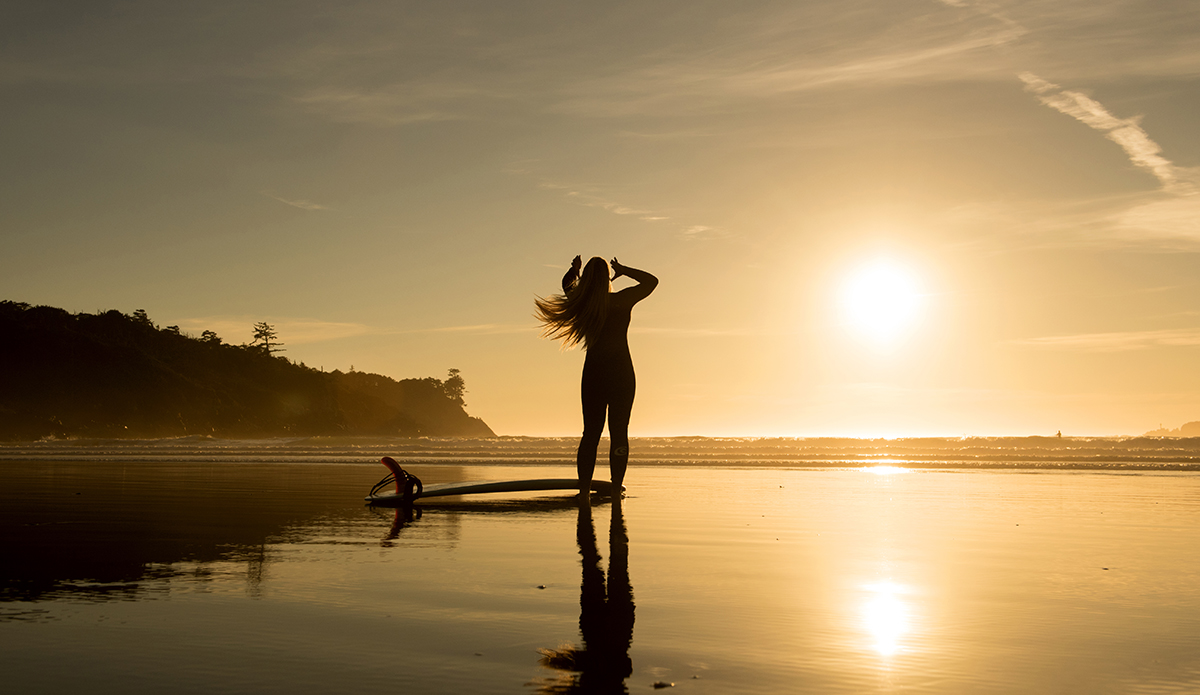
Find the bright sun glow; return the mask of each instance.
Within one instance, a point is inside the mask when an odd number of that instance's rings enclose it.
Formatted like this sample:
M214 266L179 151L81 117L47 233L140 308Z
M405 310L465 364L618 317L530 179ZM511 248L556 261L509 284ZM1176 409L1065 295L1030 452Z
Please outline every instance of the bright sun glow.
M914 325L922 307L922 297L917 279L910 270L890 260L881 259L860 267L844 283L841 296L843 321L858 334L876 346L885 347L891 346L908 330Z
M865 587L874 596L863 605L863 615L866 628L875 641L873 646L877 652L884 656L894 655L899 649L899 638L908 631L908 606L897 596L903 592L902 588L891 582L883 582Z

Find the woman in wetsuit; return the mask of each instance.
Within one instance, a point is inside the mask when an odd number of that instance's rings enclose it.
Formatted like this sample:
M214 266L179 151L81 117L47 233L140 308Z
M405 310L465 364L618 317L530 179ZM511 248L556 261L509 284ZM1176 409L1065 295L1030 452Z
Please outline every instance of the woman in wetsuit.
M651 293L658 284L658 279L649 273L622 265L614 258L612 262L613 280L623 275L637 282L635 286L612 293L609 266L602 257L593 257L581 271L581 256L576 256L562 280L563 294L536 300L536 316L545 325L544 336L562 340L568 348L582 341L586 351L581 387L584 429L577 453L577 463L581 494L586 498L589 494L595 465L597 447L603 431L607 412L610 441L610 471L612 483L619 489L623 482L629 455L628 426L635 394L635 374L628 344L627 333L633 306Z

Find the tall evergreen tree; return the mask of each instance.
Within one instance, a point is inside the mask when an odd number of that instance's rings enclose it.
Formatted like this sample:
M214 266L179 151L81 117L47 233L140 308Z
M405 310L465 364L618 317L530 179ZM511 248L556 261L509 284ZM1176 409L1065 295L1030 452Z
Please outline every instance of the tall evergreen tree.
M464 397L466 392L464 380L459 369L449 368L447 378L443 383L443 390L447 398L458 405L465 406Z
M273 326L265 322L254 323L254 339L251 345L256 345L268 355L284 351L281 346L284 345L277 341L278 336Z

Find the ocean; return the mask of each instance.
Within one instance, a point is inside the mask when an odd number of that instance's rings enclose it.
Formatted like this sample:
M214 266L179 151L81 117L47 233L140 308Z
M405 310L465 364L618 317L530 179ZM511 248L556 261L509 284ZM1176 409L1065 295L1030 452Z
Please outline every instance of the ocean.
M0 577L0 672L7 692L323 693L365 688L414 693L685 693L1200 693L1200 442L1188 439L977 438L900 440L667 438L634 440L626 497L581 506L565 492L420 500L413 510L368 508L362 498L386 472L377 459L389 454L426 483L572 476L574 440L550 438L351 440L301 438L248 441L186 438L156 441L64 441L0 446L0 523L5 549Z
M658 437L633 439L633 465L804 467L898 465L909 467L1117 470L1200 470L1200 438L1138 437L984 437L895 439ZM572 464L578 438L549 437L445 438L290 437L251 440L234 440L200 436L152 440L51 440L20 444L0 444L0 460L45 460L112 461L157 460L204 462L372 463L384 455L415 464L453 462L467 465L496 464L519 465ZM601 440L601 459L607 451L607 440Z

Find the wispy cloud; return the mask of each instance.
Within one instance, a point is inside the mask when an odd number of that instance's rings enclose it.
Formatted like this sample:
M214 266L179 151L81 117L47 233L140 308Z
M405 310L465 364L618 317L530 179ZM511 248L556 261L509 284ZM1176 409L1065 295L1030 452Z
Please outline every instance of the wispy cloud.
M293 207L309 211L330 210L328 206L323 205L310 201L302 199L288 199L284 198L264 192L263 195L272 199Z
M729 109L749 99L771 98L849 84L921 79L947 80L982 71L995 75L996 67L986 60L964 61L963 55L986 55L989 49L1011 45L1027 32L1023 27L999 15L957 0L942 0L947 5L874 7L870 2L820 3L800 7L736 8L686 8L695 37L683 42L676 17L686 3L669 3L637 10L645 26L618 39L589 22L560 22L533 12L526 19L507 23L521 11L485 9L448 13L432 10L341 10L338 26L318 44L288 45L268 53L255 62L256 78L282 78L291 84L283 93L305 109L337 121L397 126L425 121L494 118L497 111L512 108L523 113L551 111L593 117L636 115L679 116L679 107ZM646 137L693 137L707 133L692 126L658 132L639 123L633 131ZM889 14L888 21L862 21L866 14ZM412 21L412 15L430 14L426 23ZM479 24L464 34L461 25Z
M294 97L294 101L310 111L335 121L385 126L399 126L422 122L460 120L466 118L466 111L462 108L463 104L484 97L483 90L469 85L451 84L397 84L373 88L358 88L343 86L327 86L310 89Z
M1011 344L1023 347L1072 351L1097 352L1123 352L1164 347L1179 347L1200 346L1200 329L1167 329L1165 330L1097 333L1042 337L1009 341Z
M1084 244L1157 246L1161 248L1194 250L1200 239L1200 175L1196 168L1178 166L1163 155L1161 148L1140 125L1140 116L1121 118L1110 112L1104 105L1080 91L1065 89L1030 72L1018 74L1028 92L1033 93L1041 103L1073 118L1099 132L1123 149L1131 163L1153 175L1160 184L1160 189L1151 193L1121 196L1087 211L1052 221L1065 229L1088 230L1087 236L1074 235Z
M1053 202L1035 201L1013 204L993 202L955 207L931 218L963 233L955 243L960 247L974 247L981 252L1007 254L1017 248L1032 249L1083 248L1119 250L1197 251L1200 247L1200 195L1178 195L1157 189L1152 191ZM1000 236L985 234L980 230L1003 228L1012 234Z
M740 328L697 328L653 326L649 327L635 326L630 329L633 334L664 335L683 337L774 337L796 335L797 331L788 331Z
M819 10L772 14L761 22L724 38L720 47L701 51L661 52L620 70L578 81L564 90L565 97L554 109L591 116L678 115L682 107L693 113L700 110L744 108L748 100L770 99L841 87L910 81L941 81L996 73L993 61L964 60L965 56L1012 44L1028 33L1024 27L998 14L978 9L964 15L965 3L946 2L954 8L901 14L884 30L864 30L859 9Z
M680 230L679 234L682 239L687 240L692 240L722 238L730 235L724 230L705 225L691 225Z
M264 321L272 325L285 345L301 345L364 336L376 336L451 333L483 335L525 333L537 330L535 325L497 324L493 323L399 329L386 328L351 322L335 322L309 318L267 317L246 315L234 316L225 315L186 319L179 322L180 328L189 334L197 335L207 330L213 331L227 343L232 344L249 343L252 337L254 324Z
M1148 202L1130 207L1112 216L1108 221L1117 237L1135 241L1152 240L1162 246L1192 249L1200 242L1200 195L1193 194L1185 196Z
M386 334L393 335L441 333L454 333L484 335L513 334L535 332L539 329L535 325L495 324L469 324L471 325L449 326L385 331Z
M648 209L628 206L608 199L593 190L559 183L543 181L537 185L541 189L561 192L565 197L580 205L602 209L617 215L634 216L643 221L655 223L671 221L673 217ZM724 231L710 225L686 224L677 228L677 236L684 240L695 240L729 236ZM523 169L509 169L509 173L529 173Z
M272 325L285 345L294 345L314 343L379 333L383 332L364 324L345 322L334 322L305 318L269 317L245 315L241 316L214 316L186 319L179 322L180 329L196 336L207 330L213 331L227 343L232 344L248 343L252 340L254 324L264 321Z
M566 197L583 206L599 208L618 215L632 215L644 220L653 221L671 219L667 216L656 214L650 210L632 207L607 199L593 192L588 192L578 187L552 182L543 182L538 184L539 188L561 192Z
M1040 102L1078 120L1091 128L1105 133L1106 137L1121 146L1134 164L1149 171L1159 180L1165 190L1173 193L1188 194L1196 192L1195 184L1183 176L1183 171L1161 155L1161 149L1140 126L1140 117L1122 119L1111 114L1103 105L1079 91L1064 89L1028 71L1018 76L1026 84L1026 90L1036 95Z

